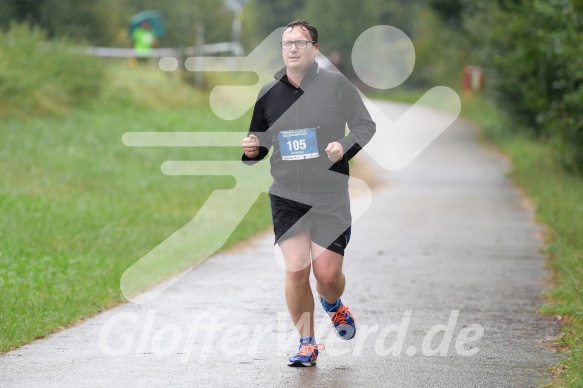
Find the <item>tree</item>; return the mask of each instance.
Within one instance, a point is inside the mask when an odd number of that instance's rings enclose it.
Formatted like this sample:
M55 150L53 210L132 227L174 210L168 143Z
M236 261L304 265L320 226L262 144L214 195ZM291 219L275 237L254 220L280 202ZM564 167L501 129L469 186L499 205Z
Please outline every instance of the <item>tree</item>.
M33 26L38 26L47 32L49 37L62 36L78 41L85 41L95 45L110 46L126 46L129 42L127 34L129 19L138 12L149 9L159 10L164 16L168 30L161 43L167 47L193 46L196 42L196 24L205 23L205 41L210 42L230 41L233 13L225 5L223 1L209 0L176 0L165 2L157 0L3 0L0 4L0 27L6 28L12 22L26 22Z
M343 0L329 1L314 1L307 4L300 16L318 28L320 39L320 49L324 54L328 54L336 50L341 56L346 74L350 77L354 77L353 71L350 62L352 48L354 43L360 34L369 28L378 25L378 20L377 6L372 2L368 1L364 2L357 0Z
M243 41L248 51L252 49L276 29L286 25L290 22L299 18L305 6L305 0L299 0L293 1L285 0L250 0L245 6L243 12Z
M583 115L580 108L583 102L583 48L580 42L583 31L583 13L578 3L567 0L499 0L498 3L481 2L465 13L464 26L471 36L475 49L474 58L485 66L495 90L499 106L540 138L550 140L557 145L558 155L568 169L578 169L583 172Z
M461 26L462 21L462 17L463 5L461 0L430 0L429 4L431 7L447 25L457 27Z

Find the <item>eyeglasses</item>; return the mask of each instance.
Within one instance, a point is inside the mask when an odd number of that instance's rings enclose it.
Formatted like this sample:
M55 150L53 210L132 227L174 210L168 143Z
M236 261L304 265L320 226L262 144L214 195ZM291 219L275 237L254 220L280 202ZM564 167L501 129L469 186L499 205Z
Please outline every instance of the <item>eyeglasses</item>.
M303 40L296 40L294 41L281 41L281 45L282 49L286 50L290 50L295 43L296 48L299 49L305 49L309 43L315 43L315 41Z

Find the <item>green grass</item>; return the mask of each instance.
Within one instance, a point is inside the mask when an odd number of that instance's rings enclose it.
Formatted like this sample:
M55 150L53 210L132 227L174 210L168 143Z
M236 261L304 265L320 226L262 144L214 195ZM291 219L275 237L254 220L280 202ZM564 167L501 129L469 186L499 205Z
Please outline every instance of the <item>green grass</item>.
M544 294L550 300L540 311L546 314L555 315L568 324L563 329L564 336L558 341L565 357L554 370L562 371L560 385L579 387L583 384L583 203L583 179L565 172L561 167L554 152L549 145L540 143L526 137L517 136L508 138L500 142L502 148L513 160L512 178L525 189L535 204L537 219L548 226L547 245L545 250L549 255L549 265L554 274L553 287Z
M18 115L25 117L31 114L64 113L75 107L84 106L94 99L103 88L105 71L101 61L91 57L74 53L75 44L66 40L57 38L48 43L44 31L24 24L13 24L5 31L0 29L0 116Z
M160 164L167 160L240 160L241 148L141 148L124 146L121 140L124 133L130 131L244 131L248 128L249 117L227 122L216 117L204 101L206 96L188 89L172 76L162 74L153 67L129 71L124 64L111 69L109 90L89 108L73 111L66 115L24 118L16 117L1 120L2 144L0 151L0 352L7 351L122 301L119 278L126 269L191 219L215 189L230 189L235 183L231 177L193 176L165 176L160 171ZM224 245L229 246L269 226L268 200L261 198ZM232 202L219 211L227 212L238 204ZM155 277L158 281L169 274L161 270Z

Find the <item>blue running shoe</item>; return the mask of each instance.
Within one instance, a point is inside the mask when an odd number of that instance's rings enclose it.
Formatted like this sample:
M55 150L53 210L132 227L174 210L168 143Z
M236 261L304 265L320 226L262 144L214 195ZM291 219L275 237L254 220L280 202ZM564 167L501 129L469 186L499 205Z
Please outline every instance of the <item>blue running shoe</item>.
M325 346L321 344L300 343L298 353L294 355L289 358L288 366L295 367L308 367L315 366L318 356L320 350L324 350Z
M348 340L352 339L355 335L356 331L356 327L355 320L349 309L349 307L344 305L340 300L338 307L333 311L329 311L324 303L325 300L319 295L320 301L324 309L329 315L337 334L340 338L344 340Z

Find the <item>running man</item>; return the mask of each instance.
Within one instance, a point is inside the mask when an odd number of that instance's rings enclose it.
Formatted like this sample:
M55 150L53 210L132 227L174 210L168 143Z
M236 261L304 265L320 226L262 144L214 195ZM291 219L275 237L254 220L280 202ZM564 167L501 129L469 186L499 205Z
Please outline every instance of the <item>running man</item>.
M319 348L314 337L314 299L309 281L312 268L317 283L316 287L322 307L329 315L337 333L343 339L348 340L354 337L356 330L354 317L340 299L345 287L345 277L342 271L343 256L350 237L351 217L348 193L349 161L374 135L376 128L355 87L341 73L320 69L315 59L319 49L317 28L304 21L294 21L287 25L282 34L281 47L285 67L275 74L275 79L262 88L254 108L248 136L243 141L243 163L253 164L265 158L270 148L274 149L270 160L273 183L269 190L275 238L283 253L286 269L285 292L289 312L300 337L299 352L289 358L289 366L312 366L316 364ZM346 136L346 124L350 132Z

